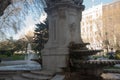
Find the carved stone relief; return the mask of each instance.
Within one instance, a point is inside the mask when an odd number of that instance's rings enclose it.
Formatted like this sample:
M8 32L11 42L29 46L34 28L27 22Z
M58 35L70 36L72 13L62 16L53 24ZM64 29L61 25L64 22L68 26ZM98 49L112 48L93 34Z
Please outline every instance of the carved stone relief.
M70 36L70 40L73 41L75 32L76 31L76 27L75 23L71 23L69 26Z
M73 32L71 33L75 32L75 23L71 23L73 24L70 24L70 29L69 27L70 31L71 32Z
M59 9L59 13L58 13L60 18L65 18L66 17L65 12L65 10L61 9Z

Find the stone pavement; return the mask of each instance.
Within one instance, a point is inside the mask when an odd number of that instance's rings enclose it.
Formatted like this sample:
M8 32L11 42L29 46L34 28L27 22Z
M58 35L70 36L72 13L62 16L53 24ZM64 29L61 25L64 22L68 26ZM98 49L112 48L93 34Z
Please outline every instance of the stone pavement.
M27 73L23 73L19 75L15 76L17 75L13 76L13 78L11 79L16 80L49 80L53 78L55 74L54 72L42 70L43 71L31 71Z
M65 76L66 75L59 74L58 72L58 74L54 72L50 71L42 70L38 70L40 71L20 71L22 72L18 71L0 71L0 80L64 80ZM101 76L106 80L120 80L120 74L116 73L103 73Z
M40 71L0 71L0 80L64 80L65 76L64 75L56 74L55 72L43 70L38 70Z
M101 76L106 80L120 80L120 74L116 73L103 73Z

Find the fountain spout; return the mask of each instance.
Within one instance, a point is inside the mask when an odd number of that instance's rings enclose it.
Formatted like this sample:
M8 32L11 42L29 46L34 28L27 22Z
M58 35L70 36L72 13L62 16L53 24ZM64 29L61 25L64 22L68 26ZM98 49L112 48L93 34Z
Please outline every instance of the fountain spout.
M27 52L25 56L25 60L30 61L32 61L30 60L36 58L36 56L34 52L32 50L31 45L32 44L28 43L27 50Z

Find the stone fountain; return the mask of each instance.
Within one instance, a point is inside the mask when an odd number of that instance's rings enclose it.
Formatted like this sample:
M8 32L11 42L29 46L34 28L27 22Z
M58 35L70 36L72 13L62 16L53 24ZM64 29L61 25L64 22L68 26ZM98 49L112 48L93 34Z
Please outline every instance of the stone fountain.
M83 0L45 0L47 5L47 8L45 8L46 13L48 14L49 30L49 39L45 46L44 45L44 50L42 52L42 58L43 68L48 70L59 71L61 67L66 67L66 60L68 56L69 52L68 46L71 41L73 41L77 43L82 43L82 40L80 36L80 28L81 14L84 9L84 5L82 5ZM53 63L52 65L50 64Z
M37 58L35 54L36 53L32 53L31 45L32 44L28 43L27 50L27 54L25 56L25 60L21 60L11 61L2 61L0 65L0 71L8 71L6 70L11 71L27 71L36 70L40 70L41 69L41 65L38 63L34 61L32 61L32 59L36 59Z
M102 72L103 74L104 67L110 66L114 66L116 64L120 64L120 60L90 60L89 57L91 55L93 55L97 53L98 52L103 51L101 50L90 50L86 48L86 44L84 43L77 44L73 42L71 42L69 46L69 62L68 67L70 72L75 72L76 75L80 75L76 77L79 77L78 80L89 80L87 79L94 80L104 80L101 76Z
M31 45L32 44L28 43L27 48L27 52L25 56L25 60L29 62L30 61L33 59L38 59L38 55L35 53L33 51L31 47Z
M100 50L90 50L86 48L86 45L90 44L88 43L83 43L83 42L81 38L80 25L82 14L83 9L84 11L84 5L82 5L83 1L84 0L45 0L47 5L47 8L45 8L45 12L46 11L48 15L49 27L49 39L43 51L42 52L43 70L51 70L57 72L64 68L64 69L66 68L69 73L68 72L69 79L67 80L103 80L103 79L100 75L102 74L104 65L105 66L112 66L120 63L120 61L116 60L90 60L88 56L96 54L96 53L102 51ZM17 77L16 79L12 79L10 80L50 80L50 78L43 77L44 76L42 71L42 76L40 74L41 74L40 71L38 72L32 72L32 74L29 73L25 74L20 74L20 77L27 77L27 79L20 78L20 79ZM7 66L5 69L4 65L1 69L1 70L11 68L11 69L15 69L15 74L17 73L19 68L21 69L20 65L16 65L15 63L15 66ZM34 75L34 78L32 77L30 77ZM37 77L35 74L37 73ZM55 79L53 80L57 80L59 79ZM37 78L37 79L33 79L35 78ZM28 69L27 66L26 68ZM16 63L18 63L17 61ZM42 77L42 79L40 78ZM48 75L48 72L47 73ZM6 78L6 75L5 76Z
M86 45L90 44L88 43L84 43L81 38L81 26L80 24L82 16L82 12L84 9L84 5L82 5L83 1L84 0L46 0L47 8L45 8L45 12L46 11L48 15L49 27L49 39L43 51L42 52L43 68L47 70L59 71L62 68L69 68L70 73L71 72L73 72L80 78L77 80L89 80L87 79L96 80L103 80L103 78L99 75L101 75L105 66L112 66L116 64L120 64L120 61L114 60L90 60L88 56L93 55L102 50L90 50L86 48ZM70 80L69 78L68 80Z

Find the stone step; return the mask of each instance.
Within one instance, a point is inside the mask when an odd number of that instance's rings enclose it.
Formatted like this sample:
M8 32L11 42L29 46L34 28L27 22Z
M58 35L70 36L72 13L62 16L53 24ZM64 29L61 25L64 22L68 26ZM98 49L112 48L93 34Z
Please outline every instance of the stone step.
M13 76L12 80L29 80L29 79L19 76Z
M65 75L57 75L50 80L64 80L65 79Z
M104 69L104 73L120 73L120 69Z
M17 72L15 71L0 71L0 75L3 75L14 74Z
M105 80L120 80L120 74L114 73L104 73L101 75L104 79Z
M0 80L14 80L10 77L1 77L0 75Z
M30 73L24 73L23 72L22 77L30 80L49 80L53 77L47 76L37 75Z
M51 71L41 70L43 71L31 71L32 75L33 74L44 76L54 76L55 74L55 72Z

